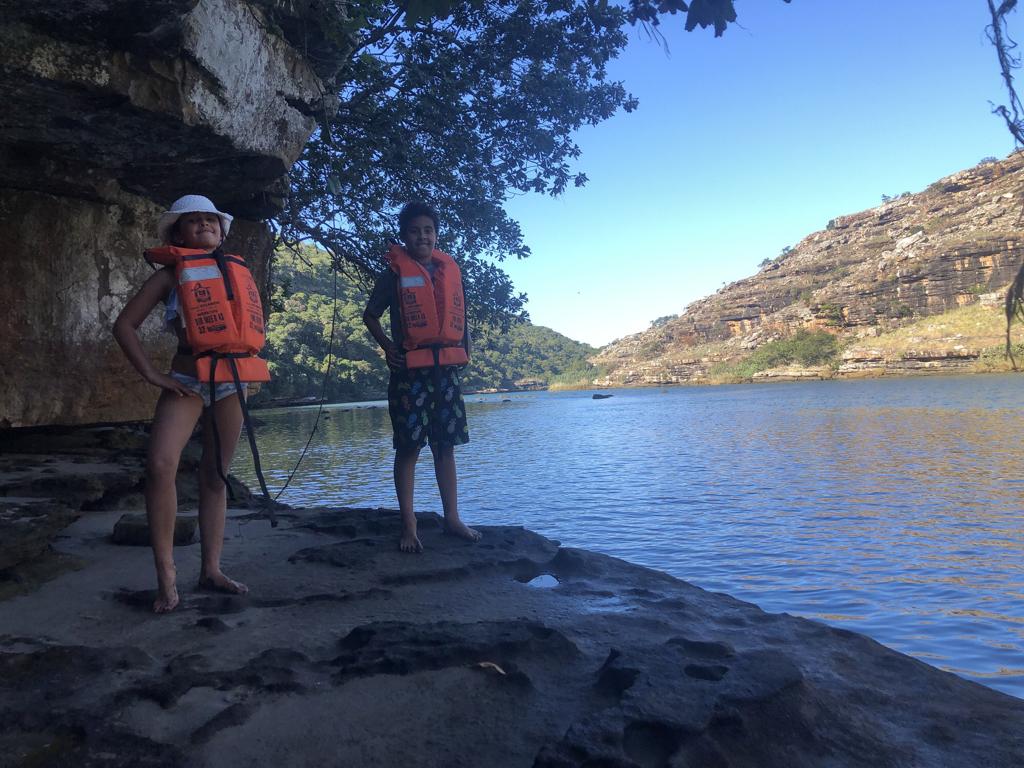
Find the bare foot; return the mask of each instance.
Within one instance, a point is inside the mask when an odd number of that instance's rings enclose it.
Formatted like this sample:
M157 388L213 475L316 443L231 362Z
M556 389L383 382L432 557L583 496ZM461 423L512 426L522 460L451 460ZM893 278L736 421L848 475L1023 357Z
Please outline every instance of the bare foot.
M455 536L471 542L477 542L482 538L482 534L478 531L467 526L460 520L449 521L445 519L443 530L445 534Z
M179 597L176 587L176 570L173 565L168 570L158 570L157 576L158 582L157 597L153 604L153 613L162 614L173 611L179 603Z
M201 574L199 580L197 588L203 591L209 591L230 594L235 594L240 595L248 593L248 587L244 584L228 577L219 570L209 574Z
M423 552L423 546L419 539L415 529L411 530L404 529L400 540L399 547L400 551L407 553L419 554Z

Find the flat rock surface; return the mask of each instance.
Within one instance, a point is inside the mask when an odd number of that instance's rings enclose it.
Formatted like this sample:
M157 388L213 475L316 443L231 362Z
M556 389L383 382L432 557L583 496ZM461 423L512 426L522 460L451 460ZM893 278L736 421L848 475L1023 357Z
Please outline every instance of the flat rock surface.
M130 546L151 546L148 517L145 513L126 513L116 522L112 531L111 541L116 544ZM173 542L175 546L184 546L194 542L198 525L198 515L178 515L175 519Z
M54 427L20 430L4 430L0 436L0 598L56 573L53 567L40 567L42 559L56 563L51 544L81 513L100 510L126 510L122 524L114 526L114 537L119 543L148 545L148 530L144 513L137 511L144 503L147 428L139 423L88 427ZM182 453L176 485L179 508L192 513L192 517L179 516L175 544L187 544L194 539L196 524L194 517L198 498L197 470L202 450L195 436ZM250 502L252 496L247 488L229 474L229 481L239 507Z
M476 545L444 535L436 515L421 517L422 556L399 553L396 511L321 509L287 511L276 529L245 510L234 511L227 524L224 570L252 589L243 597L196 592L200 547L177 550L181 605L169 616L151 614L153 575L149 549L114 546L109 535L120 512L89 512L65 530L55 547L83 563L82 569L53 579L31 594L0 602L0 766L392 766L780 766L1018 766L1024 764L1024 702L933 668L859 635L759 608L608 556L567 548L519 527L482 527L485 539Z

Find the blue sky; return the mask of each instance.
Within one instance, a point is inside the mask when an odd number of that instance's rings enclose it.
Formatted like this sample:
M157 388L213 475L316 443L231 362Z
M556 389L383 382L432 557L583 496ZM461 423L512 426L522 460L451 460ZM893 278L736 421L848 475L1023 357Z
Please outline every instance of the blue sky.
M1005 103L995 52L983 34L988 17L986 0L756 0L736 0L739 23L716 40L710 30L682 32L682 17L669 17L662 25L670 55L639 30L609 72L640 99L640 109L578 132L583 155L577 166L591 177L586 188L569 190L559 198L528 195L510 200L505 208L522 226L533 257L503 263L518 289L527 293L532 322L598 346L646 328L658 316L681 313L687 304L755 271L759 262L825 226L830 218L880 205L882 195L919 191L938 178L973 165L986 156L1003 157L1014 149L1011 136L989 105ZM1024 33L1024 18L1017 14L1010 31Z

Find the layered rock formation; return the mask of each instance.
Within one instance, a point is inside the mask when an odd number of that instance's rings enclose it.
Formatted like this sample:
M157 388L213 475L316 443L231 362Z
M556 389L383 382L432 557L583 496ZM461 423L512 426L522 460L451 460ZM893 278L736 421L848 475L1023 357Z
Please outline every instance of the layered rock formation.
M262 281L270 243L266 227L256 222L278 212L286 187L282 179L315 127L317 116L332 108L333 81L346 52L341 0L320 0L299 4L270 0L47 0L22 4L3 0L0 30L0 93L6 108L0 123L0 235L5 278L0 293L0 426L123 420L148 416L156 394L126 364L109 334L113 318L150 271L139 255L154 242L156 217L174 198L187 193L206 194L237 218L227 247L247 253ZM152 355L166 355L170 342L160 339L158 318L143 326L143 340Z
M802 328L822 329L846 338L867 338L917 319L971 304L1008 284L1024 258L1019 219L1024 201L1024 154L1017 153L1000 162L988 162L937 181L921 193L901 196L870 210L832 220L825 229L807 236L787 253L765 265L757 275L729 284L713 295L690 304L681 315L647 331L613 343L594 359L609 369L607 384L649 384L682 383L704 379L716 363L736 357L762 344ZM914 370L914 358L909 357L904 368Z

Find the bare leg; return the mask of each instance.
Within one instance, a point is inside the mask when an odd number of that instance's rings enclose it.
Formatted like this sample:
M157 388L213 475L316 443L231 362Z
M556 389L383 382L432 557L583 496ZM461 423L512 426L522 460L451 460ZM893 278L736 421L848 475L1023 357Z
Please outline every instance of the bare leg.
M148 449L145 494L147 516L158 584L157 597L152 608L157 613L167 613L180 603L176 587L176 572L173 555L173 540L177 508L175 480L181 453L191 435L203 407L199 397L183 397L165 390L158 401L151 429Z
M413 506L415 469L420 449L396 449L394 464L394 482L399 503L402 525L402 532L399 547L401 551L409 553L419 553L424 550L417 534L417 524Z
M458 509L457 476L456 465L453 446L432 446L435 474L442 503L444 515L444 532L474 542L479 541L482 535L477 531L465 525L460 519Z
M215 415L221 450L221 463L226 476L235 451L241 430L242 414L237 395L232 395L218 401L203 414L203 451L199 474L199 520L202 563L199 578L199 588L237 594L249 592L247 586L228 577L221 571L220 560L222 554L226 511L227 489L217 470L216 454L211 417Z

